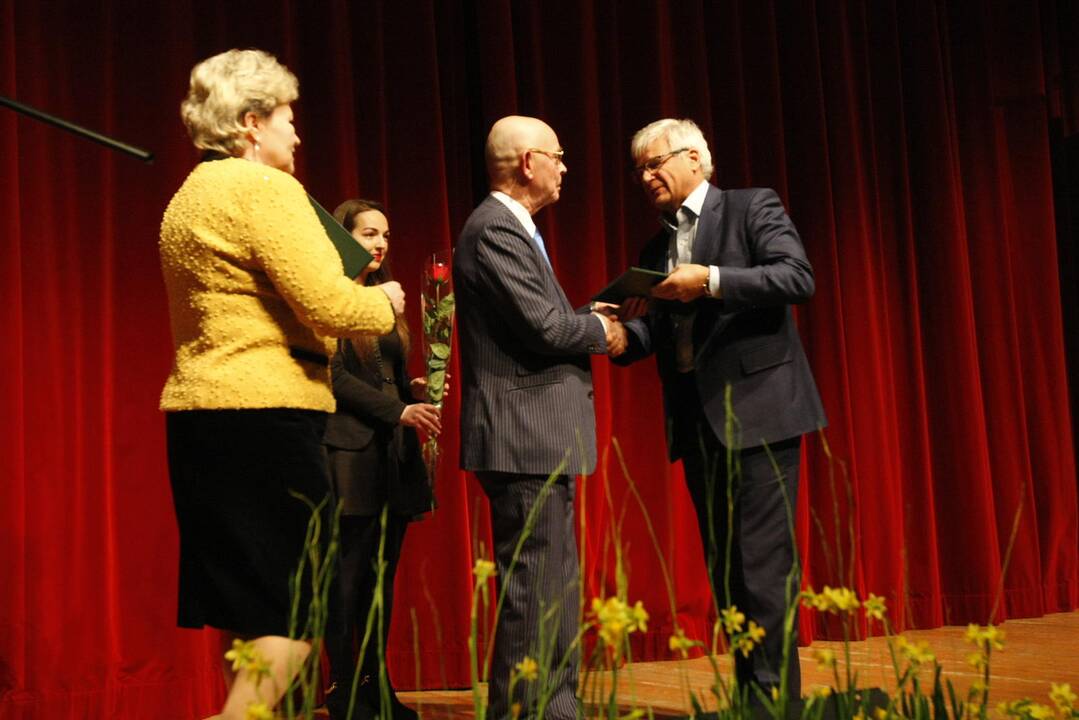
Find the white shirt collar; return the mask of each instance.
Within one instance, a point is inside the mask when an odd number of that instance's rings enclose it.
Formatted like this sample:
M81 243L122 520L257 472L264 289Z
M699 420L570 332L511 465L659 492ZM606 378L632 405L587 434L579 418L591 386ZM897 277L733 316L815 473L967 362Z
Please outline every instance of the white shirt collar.
M507 194L501 191L496 190L491 192L492 196L504 204L512 213L521 224L525 230L528 237L531 238L535 235L536 230L536 226L530 215L523 205Z
M698 186L689 194L681 206L692 211L696 217L700 216L703 208L703 204L708 190L708 181L702 180Z
M683 202L680 208L685 208L692 212L695 220L700 216L703 209L703 204L707 194L709 185L707 180L702 180ZM662 225L672 231L677 231L678 227L678 222L675 216L665 213L660 214L660 221Z

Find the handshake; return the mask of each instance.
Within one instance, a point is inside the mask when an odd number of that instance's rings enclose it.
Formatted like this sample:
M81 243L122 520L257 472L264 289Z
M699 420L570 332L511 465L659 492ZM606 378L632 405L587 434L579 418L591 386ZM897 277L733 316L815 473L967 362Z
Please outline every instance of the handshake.
M640 297L633 297L618 305L602 302L592 302L592 312L605 320L607 354L611 357L617 357L623 354L628 346L628 336L624 323L641 316L647 311L647 299Z

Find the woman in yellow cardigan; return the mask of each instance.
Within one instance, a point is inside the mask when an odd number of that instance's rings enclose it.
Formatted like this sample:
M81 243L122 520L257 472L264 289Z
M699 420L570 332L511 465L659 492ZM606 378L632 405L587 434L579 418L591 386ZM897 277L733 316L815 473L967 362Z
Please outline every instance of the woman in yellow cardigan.
M336 336L389 333L405 299L397 282L367 288L349 281L299 182L292 177L294 152L300 141L292 124L291 103L298 98L298 80L272 56L259 50L230 50L195 65L180 112L193 142L205 155L170 201L161 225L160 255L168 296L175 362L160 399L166 418L170 475L180 535L179 626L192 628L213 627L226 631L226 640L247 639L269 665L268 677L242 671L234 676L220 718L243 719L252 703L274 708L311 646L304 638L306 612L300 612L297 626L290 611L289 578L300 562L310 510L294 493L319 504L329 486L321 442L326 415L334 410L329 364Z

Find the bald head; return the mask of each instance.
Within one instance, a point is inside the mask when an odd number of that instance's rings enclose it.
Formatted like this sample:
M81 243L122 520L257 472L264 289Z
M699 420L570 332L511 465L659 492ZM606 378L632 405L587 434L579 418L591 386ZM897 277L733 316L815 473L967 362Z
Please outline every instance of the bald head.
M552 128L544 122L536 118L521 116L507 116L495 122L488 135L486 146L486 163L489 177L493 184L512 174L520 163L522 154L530 148L557 145L557 138Z
M561 151L557 135L549 125L539 119L525 116L507 116L495 122L488 135L485 151L487 169L492 189L502 191L521 202L532 213L558 199L562 176L567 169L559 158Z

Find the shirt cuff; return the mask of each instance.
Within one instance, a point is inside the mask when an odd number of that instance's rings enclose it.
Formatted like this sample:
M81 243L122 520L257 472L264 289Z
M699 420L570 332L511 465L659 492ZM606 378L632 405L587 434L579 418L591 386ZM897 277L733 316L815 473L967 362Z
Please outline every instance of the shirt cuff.
M708 289L710 297L717 298L721 297L720 286L720 269L718 266L710 265L708 266L709 272Z

